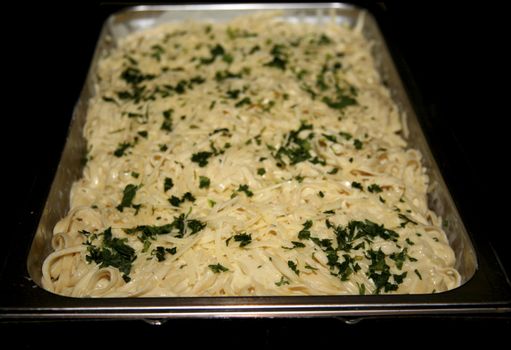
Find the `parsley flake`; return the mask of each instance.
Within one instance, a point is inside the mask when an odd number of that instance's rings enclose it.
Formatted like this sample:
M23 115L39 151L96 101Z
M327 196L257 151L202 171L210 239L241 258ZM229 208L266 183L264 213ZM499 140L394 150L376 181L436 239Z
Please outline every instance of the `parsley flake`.
M289 268L294 271L298 276L300 272L299 269L298 271L297 265L296 263L290 260L287 263Z
M210 184L210 179L208 177L204 176L199 176L199 188L209 188Z
M290 282L285 276L281 276L281 277L280 281L276 282L275 281L275 285L281 287L279 286L288 285L290 284Z
M229 269L218 263L219 264L213 264L207 266L215 273L218 273L225 272L229 271Z
M164 192L166 192L172 188L173 188L174 184L172 178L166 177L164 180Z
M123 212L123 209L127 207L135 207L132 203L133 200L139 187L140 186L132 185L134 184L129 184L124 188L123 193L123 197L120 204L116 207L118 211Z

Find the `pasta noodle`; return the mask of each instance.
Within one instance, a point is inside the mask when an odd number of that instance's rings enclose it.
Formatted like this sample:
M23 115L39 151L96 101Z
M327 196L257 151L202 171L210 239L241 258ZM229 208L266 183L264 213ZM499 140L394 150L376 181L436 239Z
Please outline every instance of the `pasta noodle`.
M361 23L352 28L331 22L319 25L290 23L275 16L257 14L222 23L187 22L166 24L126 36L115 50L104 55L98 64L96 94L90 101L84 133L88 146L87 161L82 178L72 185L70 211L54 228L53 251L43 264L43 286L54 293L78 297L308 295L335 295L393 293L428 293L445 291L460 286L460 274L454 269L455 257L438 218L427 206L428 177L418 150L407 148L399 110L381 80L371 54L372 44L361 34Z

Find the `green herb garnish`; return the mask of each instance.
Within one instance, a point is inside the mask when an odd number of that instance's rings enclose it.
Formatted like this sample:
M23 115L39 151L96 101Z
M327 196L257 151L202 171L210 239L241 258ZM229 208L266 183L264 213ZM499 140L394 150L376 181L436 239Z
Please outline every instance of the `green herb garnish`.
M283 247L285 246L281 247L288 250L299 248L304 248L305 246L306 245L302 243L297 241L292 241L290 242L294 245L291 247Z
M290 260L287 263L289 268L294 271L298 276L300 272L299 269L298 271L297 265L296 263Z
M353 188L356 188L362 191L363 191L363 187L361 183L357 182L352 182L351 185Z
M210 184L210 179L208 177L204 176L199 176L199 188L209 188Z
M194 202L196 199L191 193L192 192L186 192L181 198L174 196L170 196L172 197L168 199L169 202L172 206L179 207L181 203L183 203L186 201Z
M212 152L204 151L203 152L199 152L192 155L191 160L192 162L196 162L201 167L205 167L208 163L209 158L214 155L213 154Z
M244 247L251 243L252 242L252 238L251 234L244 233L240 233L233 236L235 242L240 242L239 248L240 247Z
M333 109L337 109L340 110L352 105L356 105L357 103L356 99L353 98L348 96L342 95L340 95L338 100L335 101L328 97L327 96L323 97L322 102L323 102L328 106Z
M251 197L255 194L249 189L249 186L245 184L241 185L239 185L238 189L235 191L239 192L243 192L245 193L247 197Z
M312 226L313 225L312 220L307 220L303 225L303 229L298 233L298 237L300 240L309 239L311 234L310 229Z
M382 191L381 187L380 186L376 184L371 184L373 185L368 186L368 191L372 193L381 193Z
M166 177L164 180L164 192L166 192L172 188L174 186L172 178Z
M123 197L120 204L116 207L118 211L123 212L123 209L127 207L133 207L133 206L132 202L135 196L137 191L140 187L132 184L129 184L124 188L123 193Z
M218 273L225 272L229 271L229 269L218 263L219 264L212 265L208 265L208 266L214 273Z
M235 104L235 107L238 108L244 105L250 105L252 103L250 98L249 97L245 97L239 101Z
M358 150L362 149L363 145L363 144L360 140L356 139L354 141L354 147Z
M175 255L177 251L177 249L176 247L170 248L166 248L162 246L159 246L157 247L151 251L151 255L156 256L157 260L160 262L165 260L166 259L165 255L168 253L172 255Z
M281 287L279 286L288 285L290 284L290 282L285 276L281 276L281 277L280 281L276 282L275 281L275 285Z
M282 50L286 47L285 46L280 44L276 44L278 45L274 45L270 52L273 57L271 61L264 64L266 66L276 68L283 70L285 70L288 62L287 54Z
M86 244L88 245L87 249L88 253L85 260L89 263L93 261L101 268L111 266L117 269L124 274L122 277L126 283L132 279L129 276L133 261L135 261L137 257L133 248L126 243L127 239L112 238L111 228L109 227L102 233L103 237L102 245L101 247L93 245L89 240Z

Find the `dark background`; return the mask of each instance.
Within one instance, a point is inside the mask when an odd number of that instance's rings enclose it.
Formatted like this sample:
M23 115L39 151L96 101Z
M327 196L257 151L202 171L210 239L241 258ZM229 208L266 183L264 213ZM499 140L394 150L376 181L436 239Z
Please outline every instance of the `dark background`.
M404 1L400 2L358 2L376 16L407 85L418 108L419 115L433 151L469 231L486 236L498 252L504 264L509 266L510 256L506 243L510 234L508 197L511 184L508 141L511 137L507 125L510 117L509 56L509 39L505 29L506 21L504 9L490 5L455 4ZM9 253L9 239L23 232L33 232L59 160L74 105L77 100L89 66L102 23L108 15L121 8L124 4L89 2L69 5L39 4L22 4L4 13L3 32L3 68L1 73L4 89L0 111L5 127L2 131L4 165L2 174L8 178L3 183L4 203L8 209L0 253ZM356 325L348 325L336 319L313 320L199 321L172 321L160 327L152 327L137 321L119 323L80 321L57 324L69 333L79 335L83 329L125 330L160 338L195 329L206 336L194 340L200 342L221 334L234 343L246 340L261 345L281 345L301 342L305 334L338 334L353 340L369 332L381 337L397 328L415 327L419 335L426 328L445 335L451 332L502 338L511 325L509 316L471 316L463 317L430 317L367 319ZM0 330L33 332L40 335L57 325L53 323L0 324ZM23 339L26 346L42 342L40 337ZM319 338L322 344L330 338ZM307 337L311 342L318 339Z

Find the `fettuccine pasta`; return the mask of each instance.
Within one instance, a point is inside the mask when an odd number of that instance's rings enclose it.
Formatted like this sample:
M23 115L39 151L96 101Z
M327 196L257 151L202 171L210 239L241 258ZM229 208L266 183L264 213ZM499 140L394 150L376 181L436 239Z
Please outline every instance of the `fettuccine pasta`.
M353 29L333 22L319 25L291 23L274 15L254 15L220 23L187 22L166 24L129 35L98 62L96 96L90 100L84 133L88 146L87 161L82 178L73 185L69 213L54 227L53 250L43 265L43 286L57 294L78 297L308 295L338 295L392 293L436 293L460 286L460 274L454 269L455 257L438 218L427 206L428 179L419 151L406 147L400 113L377 71L371 52L372 44L362 35L360 22Z

